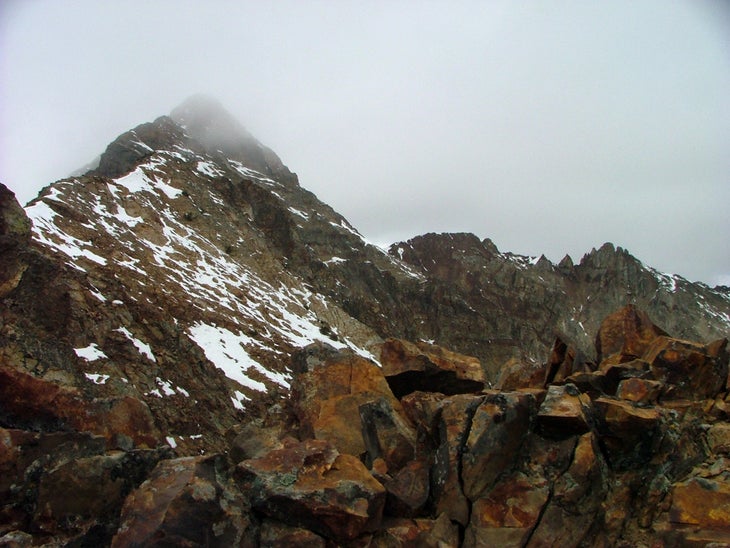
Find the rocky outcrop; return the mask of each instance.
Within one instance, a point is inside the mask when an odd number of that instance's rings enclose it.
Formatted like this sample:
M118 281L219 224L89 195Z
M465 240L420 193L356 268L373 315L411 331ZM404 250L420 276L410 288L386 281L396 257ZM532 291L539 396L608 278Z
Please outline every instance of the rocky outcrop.
M730 521L709 507L723 504L730 471L723 455L728 452L724 421L728 388L725 384L720 392L678 392L667 384L668 375L649 366L657 347L666 348L666 335L659 334L637 359L643 366L625 363L562 378L544 389L526 388L513 391L483 390L473 394L449 395L408 389L398 405L382 407L383 395L362 390L370 401L360 408L380 411L361 413L360 424L349 424L351 437L372 437L369 424L393 427L395 417L415 430L415 449L409 462L399 462L397 471L379 455L370 459L370 474L385 488L386 500L377 532L360 532L362 542L387 542L407 547L416 534L412 521L403 523L404 516L417 520L446 520L457 529L462 546L540 546L560 542L568 546L632 544L660 540L667 545L704 542L723 542L730 530ZM707 374L692 353L679 353L668 368L688 376L688 383ZM294 527L306 527L324 538L342 538L340 533L318 529L277 513L273 517ZM728 363L721 342L708 345L689 345ZM613 332L620 340L635 336L632 322ZM307 390L294 392L294 409L316 388L312 383ZM691 502L704 493L712 493L700 504ZM310 367L327 366L327 360L315 360ZM410 359L405 353L401 367L407 367Z
M159 117L155 122L143 124L121 135L110 144L100 158L98 166L92 171L104 177L114 178L126 175L131 172L153 154L155 150L169 148L183 144L195 147L185 135L181 128L168 117Z
M728 369L727 338L708 345L704 345L665 337L659 337L653 341L643 357L649 364L653 378L664 383L672 397L684 397L690 399L713 398L726 387L728 378Z
M295 410L303 436L330 440L340 452L358 456L365 455L368 448L362 434L361 417L378 414L378 409L368 410L375 404L387 413L400 409L400 404L391 391L379 367L367 360L351 353L334 353L310 369L299 374L292 387ZM399 442L407 443L408 433L394 440L396 447L384 448L389 456L398 451ZM383 450L377 439L377 432L373 432L374 440L370 440L370 450ZM367 426L375 431L380 427L374 421ZM370 455L370 461L382 455ZM392 425L396 430L402 424Z
M532 532L539 519L550 494L547 482L543 479L530 478L520 473L504 477L487 495L476 500L472 506L470 522L465 534L464 547L495 546L524 546L530 538Z
M220 389L234 418L242 406L253 412L272 403L268 394L287 392L291 379L280 358L316 340L375 354L381 337L432 343L443 348L479 359L485 382L495 385L506 366L542 367L547 347L559 339L569 347L568 357L575 373L597 359L591 336L605 316L630 301L648 312L666 329L687 340L713 340L727 335L730 294L651 270L621 249L608 244L586 255L577 266L569 259L556 266L547 261L498 251L493 242L468 234L428 234L393 246L388 254L368 243L344 218L303 188L275 154L257 141L214 100L196 96L165 116L123 134L107 148L96 171L52 184L27 208L34 222L33 240L43 253L74 270L76 301L101 298L138 309L133 321L110 327L113 332L122 327L154 351L152 342L138 337L149 327L130 325L152 316L161 339L180 341L181 349L166 349L171 359L157 361L167 371L169 362L207 364L229 372ZM153 393L157 377L169 383L165 376L149 375L144 380L146 392ZM155 416L172 407L146 401ZM230 348L218 354L212 341L224 340ZM89 324L101 304L83 311ZM110 338L97 327L96 339ZM446 390L447 379L433 379ZM176 418L158 417L174 424ZM176 384L190 394L189 386Z
M105 437L110 448L130 444L145 447L155 447L161 440L161 435L155 425L148 407L141 401L131 397L85 400L77 389L64 387L9 368L0 368L0 416L4 422L45 431L67 431L90 432Z
M107 545L119 527L120 511L127 495L144 481L158 462L171 456L169 448L114 450L107 449L107 439L87 432L34 432L20 429L0 428L0 534L0 539L21 531L32 538L27 544L64 539L87 545Z
M608 316L602 322L596 337L596 343L597 363L602 363L604 359L619 363L626 362L641 357L655 338L666 333L652 322L647 314L638 310L632 305L628 305Z
M710 479L698 478L692 478L686 481L675 484L672 491L672 504L670 510L670 522L678 524L691 526L703 529L714 528L727 529L730 522L730 483L722 480L718 481Z
M479 360L473 357L461 355L439 346L424 342L412 343L398 339L389 338L380 347L380 362L389 385L397 397L401 397L415 390L438 392L450 395L461 393L478 392L485 387L486 379Z
M246 502L239 492L229 486L219 475L220 465L215 457L185 457L160 462L151 473L148 479L128 496L121 511L120 526L111 543L111 547L146 546L199 546L210 545L227 546L252 545L255 539L251 522L246 513Z
M236 468L238 481L243 491L248 493L253 508L265 515L292 525L303 527L336 541L347 541L380 528L385 500L385 489L368 471L358 458L347 454L340 454L332 444L325 440L309 440L270 452L262 458L243 461Z
M3 259L0 263L0 298L4 297L17 286L23 273L27 267L27 263L22 258L23 251L29 244L31 233L31 227L30 222L11 191L0 183L0 255Z
M586 395L581 393L575 385L569 384L560 386L549 386L536 417L537 425L542 433L547 437L558 438L585 433L591 429L594 414L590 398Z
M461 461L462 482L464 493L469 500L476 500L493 487L499 477L509 471L512 467L531 424L530 424L536 405L536 400L532 394L515 392L489 393L476 410L472 418L468 436L462 452Z

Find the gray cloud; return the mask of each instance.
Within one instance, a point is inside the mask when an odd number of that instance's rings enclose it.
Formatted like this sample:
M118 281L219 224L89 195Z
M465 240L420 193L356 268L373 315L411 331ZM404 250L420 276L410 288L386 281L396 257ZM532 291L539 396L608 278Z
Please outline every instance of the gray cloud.
M372 241L385 243L427 231L461 230L492 238L501 249L527 254L543 253L557 261L567 252L577 259L590 248L612 240L654 267L708 283L730 282L730 98L730 20L726 3L717 1L584 3L568 1L554 4L498 2L413 3L284 2L266 3L153 1L116 3L5 0L0 5L0 179L27 202L43 186L91 160L119 133L169 111L188 95L201 91L217 97L256 137L276 151L307 187L343 214Z

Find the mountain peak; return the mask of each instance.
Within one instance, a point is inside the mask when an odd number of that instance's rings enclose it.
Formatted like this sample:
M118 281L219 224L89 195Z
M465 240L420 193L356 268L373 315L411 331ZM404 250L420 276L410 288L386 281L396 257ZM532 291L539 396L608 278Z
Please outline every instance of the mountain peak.
M594 248L588 253L584 255L580 262L581 267L589 267L603 269L610 268L614 268L619 264L632 264L640 266L642 263L627 250L610 242L606 242L598 249Z
M173 109L173 112L180 112L181 114L185 112L194 112L199 114L208 113L208 117L215 117L221 115L232 117L219 100L213 97L203 93L198 93L192 95L187 98L179 105Z
M243 125L214 98L203 94L195 94L171 111L170 118L190 136L204 146L210 154L220 153L228 158L240 161L245 165L266 175L296 183L296 176L286 167L275 153L252 136Z
M222 105L217 99L201 94L197 94L188 98L170 113L170 117L192 137L213 150L220 150L225 153L231 148L236 148L245 143L255 146L258 142Z

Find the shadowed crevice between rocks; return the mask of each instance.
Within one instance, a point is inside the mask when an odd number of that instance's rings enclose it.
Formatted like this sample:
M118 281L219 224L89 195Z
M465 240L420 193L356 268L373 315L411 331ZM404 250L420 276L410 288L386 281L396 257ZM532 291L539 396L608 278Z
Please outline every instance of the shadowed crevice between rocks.
M392 376L386 377L389 385L395 396L400 399L404 396L416 391L431 392L436 392L449 395L472 393L479 393L484 387L484 383L467 379L459 379L454 372L440 370L434 372L408 371Z

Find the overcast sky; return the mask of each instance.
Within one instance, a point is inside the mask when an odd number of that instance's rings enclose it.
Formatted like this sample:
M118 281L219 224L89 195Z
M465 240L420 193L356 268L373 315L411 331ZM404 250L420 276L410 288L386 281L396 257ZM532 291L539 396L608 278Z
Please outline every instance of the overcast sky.
M189 95L200 92L213 95L300 177L300 183L345 216L369 239L381 245L431 231L468 231L493 240L501 250L559 260L567 253L575 259L606 241L622 246L653 267L711 284L730 282L730 2L722 0L399 2L288 2L0 0L0 178L25 204L44 186L94 159L119 133L169 112Z

